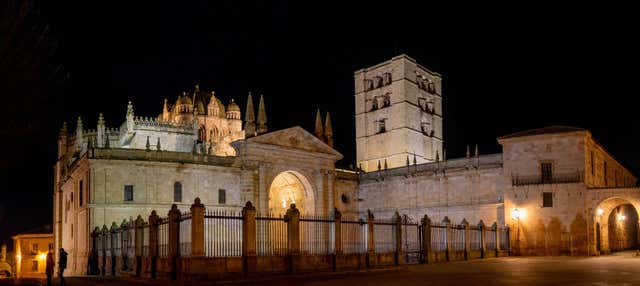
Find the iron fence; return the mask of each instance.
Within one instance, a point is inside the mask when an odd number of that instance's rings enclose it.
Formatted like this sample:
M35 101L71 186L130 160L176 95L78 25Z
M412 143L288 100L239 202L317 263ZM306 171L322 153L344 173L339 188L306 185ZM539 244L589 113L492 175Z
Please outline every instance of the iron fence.
M402 245L402 251L406 253L415 252L420 251L420 241L419 224L415 222L409 217L405 214L402 219L401 232L403 240Z
M122 256L122 233L120 229L117 229L116 231L112 233L112 244L114 248L113 251L113 256Z
M258 216L256 218L256 241L257 255L262 256L280 256L288 254L288 245L287 224L282 216L278 217L268 214L270 215Z
M509 228L507 227L503 228L498 228L500 244L500 249L503 250L510 250L510 245Z
M470 226L469 229L469 245L471 250L481 250L482 248L482 228L478 226Z
M104 244L105 248L105 256L108 257L112 256L112 234L111 236L108 232L104 234L105 240Z
M485 237L485 248L488 250L496 250L496 240L495 229L487 229L489 230L485 233L487 234Z
M333 253L334 245L335 244L333 239L335 230L335 220L326 216L301 215L299 220L300 238L300 253L303 255L324 255Z
M367 253L368 231L368 225L364 220L355 218L349 218L343 217L341 223L341 241L343 253L347 254L356 253Z
M142 242L142 256L145 257L149 257L149 242L150 238L149 229L150 225L148 223L144 223L142 226L142 232L141 230L142 236L141 240Z
M191 227L192 217L190 211L182 214L180 218L179 229L179 255L185 257L191 256Z
M169 253L168 245L169 241L169 218L162 218L159 220L158 227L157 235L158 255L160 257L168 257Z
M430 241L431 239L431 249L434 251L443 251L447 250L447 224L439 223L432 223L430 232L431 234Z
M236 257L242 255L242 238L243 218L241 214L223 211L207 210L205 216L204 222L205 228L205 255L209 257Z
M451 246L452 250L461 251L465 250L466 237L465 236L465 229L464 225L452 225L450 228L451 233L450 234Z
M384 253L395 252L396 250L395 242L396 238L395 231L396 227L396 223L390 220L375 220L374 223L374 244L376 253Z

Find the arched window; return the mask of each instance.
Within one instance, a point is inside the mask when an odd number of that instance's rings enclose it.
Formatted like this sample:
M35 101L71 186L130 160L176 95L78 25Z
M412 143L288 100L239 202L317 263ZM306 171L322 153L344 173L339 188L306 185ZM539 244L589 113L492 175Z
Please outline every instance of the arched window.
M174 202L181 202L182 200L182 187L181 182L175 182L174 185L174 193L173 191L174 198Z
M428 92L432 94L435 94L436 90L435 85L435 83L430 81L428 84L427 89Z
M390 94L388 91L383 97L383 107L387 107L391 105L390 100Z
M375 96L372 100L372 104L371 111L377 110L378 108L378 104L377 99Z

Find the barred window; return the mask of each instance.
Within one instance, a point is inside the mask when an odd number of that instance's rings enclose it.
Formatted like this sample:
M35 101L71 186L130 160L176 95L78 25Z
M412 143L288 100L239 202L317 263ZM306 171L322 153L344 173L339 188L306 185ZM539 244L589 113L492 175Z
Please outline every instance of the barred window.
M378 121L378 132L376 133L382 133L386 132L386 119L381 119L379 120Z
M553 207L553 193L549 192L543 192L543 207Z
M125 185L124 188L124 201L133 201L133 185Z
M182 200L182 186L181 182L175 182L174 184L174 188L173 192L174 202L181 202Z
M552 178L552 163L548 162L544 162L546 163L541 163L541 169L540 167L541 173L541 177L543 182L550 182Z
M218 192L218 203L221 204L226 204L226 190L224 189L219 189Z

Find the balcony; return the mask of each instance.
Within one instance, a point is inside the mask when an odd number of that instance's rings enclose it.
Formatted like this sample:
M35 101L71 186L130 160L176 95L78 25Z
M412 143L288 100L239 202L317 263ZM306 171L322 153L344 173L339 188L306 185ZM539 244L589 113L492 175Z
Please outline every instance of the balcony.
M577 171L569 173L553 173L552 176L546 177L539 175L530 175L526 176L518 175L512 175L512 185L515 186L531 185L548 184L579 183L583 181L582 175L580 171Z

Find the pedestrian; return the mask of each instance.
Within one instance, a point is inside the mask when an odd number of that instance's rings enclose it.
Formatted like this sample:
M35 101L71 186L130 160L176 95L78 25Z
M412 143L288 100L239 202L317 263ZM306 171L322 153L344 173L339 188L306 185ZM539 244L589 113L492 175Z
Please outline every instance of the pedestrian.
M67 252L63 249L65 248L60 248L60 255L58 264L59 268L60 286L65 286L66 284L63 274L67 266Z
M54 270L55 262L52 250L50 249L46 256L46 270L47 282L47 286L52 286L52 278Z

